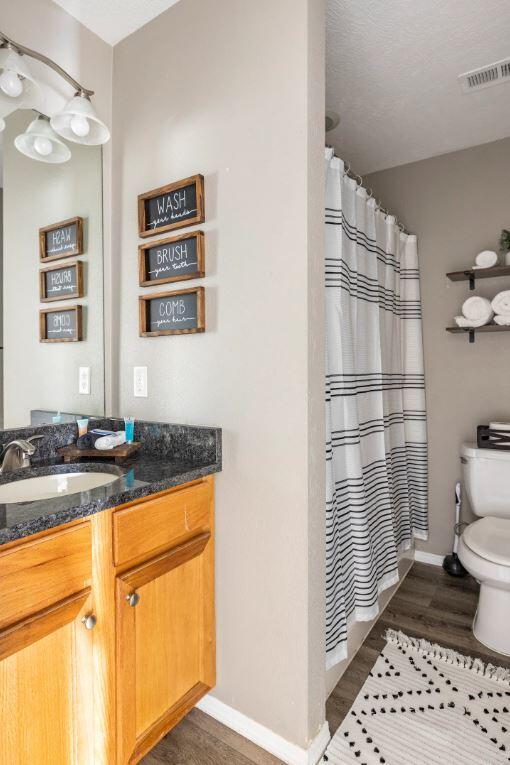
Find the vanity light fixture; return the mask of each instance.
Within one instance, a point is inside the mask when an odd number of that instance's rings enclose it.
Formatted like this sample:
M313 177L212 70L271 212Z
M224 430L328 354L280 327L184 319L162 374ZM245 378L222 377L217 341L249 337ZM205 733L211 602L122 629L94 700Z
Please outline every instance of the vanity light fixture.
M14 143L17 149L24 155L33 159L47 163L57 164L65 162L69 160L71 156L71 151L67 145L57 136L51 127L49 119L43 115L40 115L31 122L25 132L16 137Z
M87 145L100 145L106 143L110 137L110 133L107 127L98 117L87 94L83 92L78 92L64 107L63 109L51 118L51 127L62 137L70 141Z
M25 62L26 57L40 61L54 71L75 89L75 94L62 109L51 117L51 126L55 132L68 140L87 145L100 145L106 143L110 137L109 129L98 117L90 100L94 92L85 88L55 62L46 56L15 42L0 31L0 108L7 105L9 112L17 108L40 108L43 98L43 88L32 76ZM49 139L54 142L56 135ZM27 134L34 123L30 124Z
M43 92L41 87L34 78L25 60L10 43L6 42L0 48L0 106L11 109L18 108L30 108L40 106L43 101Z

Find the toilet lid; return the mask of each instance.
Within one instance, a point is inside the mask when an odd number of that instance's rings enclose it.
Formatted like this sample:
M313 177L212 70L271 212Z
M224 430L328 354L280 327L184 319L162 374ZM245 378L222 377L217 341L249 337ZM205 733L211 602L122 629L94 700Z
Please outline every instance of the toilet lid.
M510 520L491 517L485 517L467 526L463 534L463 541L472 551L485 559L501 565L510 566Z

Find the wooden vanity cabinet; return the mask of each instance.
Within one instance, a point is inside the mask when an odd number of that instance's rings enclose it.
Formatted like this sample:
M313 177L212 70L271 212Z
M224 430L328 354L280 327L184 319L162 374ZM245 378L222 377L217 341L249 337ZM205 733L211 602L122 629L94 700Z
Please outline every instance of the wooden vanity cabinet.
M0 752L0 765L52 764L93 765L92 669L93 661L93 630L87 629L84 622L92 614L90 529L87 524L78 528L50 535L38 542L26 543L0 552L0 597L6 603L0 617L0 706L2 737Z
M156 742L178 722L215 683L214 562L213 485L209 480L119 512L114 515L114 555L124 563L116 578L117 706L117 733L119 764L135 763L154 746Z
M215 684L214 565L214 524L213 477L209 477L114 510L107 510L73 524L0 549L0 721L2 726L1 765L126 765L138 762Z
M128 571L118 578L116 590L117 634L118 743L121 763L137 762L169 730L183 717L215 683L214 653L214 623L212 603L212 540L210 531L206 531Z

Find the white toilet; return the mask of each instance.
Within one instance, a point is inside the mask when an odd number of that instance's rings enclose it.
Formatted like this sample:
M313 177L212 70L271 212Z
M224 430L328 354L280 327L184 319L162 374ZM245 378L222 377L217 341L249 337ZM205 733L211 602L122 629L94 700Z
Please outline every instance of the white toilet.
M473 625L474 636L484 645L505 655L510 655L510 451L483 449L477 448L475 444L463 444L460 452L463 474L462 486L467 495L474 514L480 518L465 529L459 542L458 555L464 567L480 584L479 604Z

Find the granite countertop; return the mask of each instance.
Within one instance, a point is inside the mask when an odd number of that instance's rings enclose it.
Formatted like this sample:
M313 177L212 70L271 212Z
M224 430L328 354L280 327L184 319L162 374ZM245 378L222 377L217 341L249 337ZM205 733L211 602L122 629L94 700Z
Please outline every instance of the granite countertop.
M64 464L57 456L51 456L33 466L8 473L0 476L0 485L14 481L50 474L80 472L108 472L119 476L112 483L79 493L20 503L0 504L0 545L32 535L93 514L197 479L221 471L221 431L211 429L213 448L201 450L193 444L181 450L174 449L174 454L156 454L154 449L143 450L130 460L121 465L99 461L84 461L77 463ZM169 426L180 438L185 426ZM198 428L193 434L196 442Z

